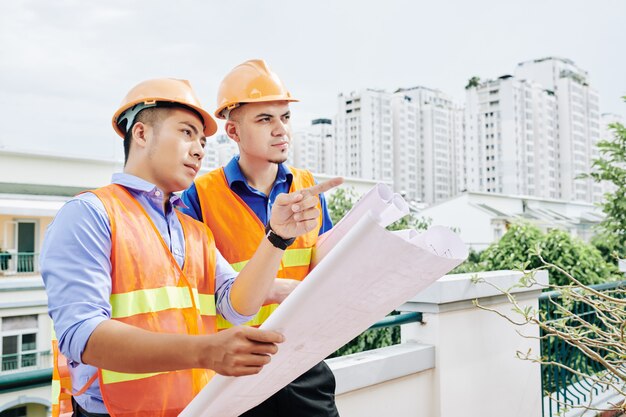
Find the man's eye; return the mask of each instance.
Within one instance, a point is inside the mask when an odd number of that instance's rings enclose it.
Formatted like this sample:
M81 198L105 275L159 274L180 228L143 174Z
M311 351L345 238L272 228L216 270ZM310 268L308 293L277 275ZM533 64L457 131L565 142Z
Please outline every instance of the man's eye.
M191 136L192 133L191 130L187 129L183 129L182 131L185 135L190 136Z

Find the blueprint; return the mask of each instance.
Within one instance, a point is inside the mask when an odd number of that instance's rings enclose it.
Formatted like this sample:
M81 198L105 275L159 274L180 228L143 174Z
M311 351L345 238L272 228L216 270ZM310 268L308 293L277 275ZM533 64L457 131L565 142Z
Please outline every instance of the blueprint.
M455 233L444 227L436 226L421 234L414 231L389 232L384 227L408 213L408 206L401 197L379 184L362 198L340 223L319 240L315 256L316 266L296 289L277 309L260 328L280 331L285 337L285 342L279 345L279 351L258 375L239 377L226 377L218 375L204 388L179 416L186 417L235 417L260 403L382 318L462 262L467 257L467 249Z

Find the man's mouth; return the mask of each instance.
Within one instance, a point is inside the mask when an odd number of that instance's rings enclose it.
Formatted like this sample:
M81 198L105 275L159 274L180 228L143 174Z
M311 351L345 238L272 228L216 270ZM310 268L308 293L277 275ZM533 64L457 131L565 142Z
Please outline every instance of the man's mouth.
M194 175L198 173L200 166L196 164L184 164L184 165L194 171Z
M285 141L284 142L280 142L272 145L272 147L274 147L280 149L287 149L289 145L289 142Z

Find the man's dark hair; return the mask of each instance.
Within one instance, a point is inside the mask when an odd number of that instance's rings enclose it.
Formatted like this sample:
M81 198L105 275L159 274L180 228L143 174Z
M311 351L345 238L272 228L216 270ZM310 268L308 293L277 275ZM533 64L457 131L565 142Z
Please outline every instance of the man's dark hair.
M130 151L132 140L132 129L137 122L141 122L153 126L157 129L161 121L168 116L171 106L159 106L157 107L153 107L142 110L137 114L132 124L126 131L123 143L124 151L124 166L127 163Z
M123 143L124 151L124 166L127 163L130 151L132 140L132 129L135 123L140 122L150 125L158 129L161 121L168 117L170 110L174 108L181 108L193 112L204 124L204 120L201 114L194 109L190 107L176 103L164 102L158 102L157 106L144 109L137 114L131 126L127 128L122 127L122 130L126 131Z

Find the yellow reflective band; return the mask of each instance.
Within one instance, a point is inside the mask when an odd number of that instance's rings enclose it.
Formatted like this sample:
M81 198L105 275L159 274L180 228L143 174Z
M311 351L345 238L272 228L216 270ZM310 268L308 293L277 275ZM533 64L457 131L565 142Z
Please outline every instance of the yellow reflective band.
M167 372L145 373L121 373L113 371L106 370L102 369L102 379L104 384L108 384L138 380L152 377L153 376L166 373Z
M283 255L282 261L283 267L291 267L306 266L310 265L311 261L312 252L312 248L299 248L297 249L287 249ZM236 272L240 272L248 262L248 260L234 263L230 264Z
M311 262L312 248L301 248L299 249L287 249L283 256L282 262L284 267L291 267L308 266Z
M240 272L248 262L247 260L245 261L243 261L231 264L231 265L236 272Z
M130 292L111 295L110 301L112 308L112 318L122 318L145 313L157 312L175 308L179 309L192 307L193 305L189 291L187 287L182 287L168 286L154 289L137 290ZM194 299L202 314L210 314L215 311L215 303L213 295L205 294L198 294L197 288L192 290Z
M199 294L199 298L197 304L199 307L201 316L202 315L215 316L216 314L215 298L214 295L208 294Z
M275 311L279 304L272 304L270 305L262 306L259 311L252 319L242 325L251 326L259 326ZM217 329L220 330L226 329L235 326L229 322L222 316L218 314L217 319Z
M51 402L54 406L59 404L59 400L61 389L61 384L59 380L52 380L51 389Z

